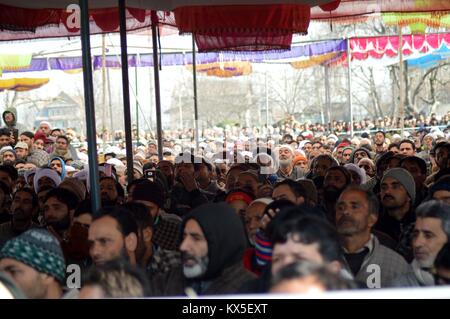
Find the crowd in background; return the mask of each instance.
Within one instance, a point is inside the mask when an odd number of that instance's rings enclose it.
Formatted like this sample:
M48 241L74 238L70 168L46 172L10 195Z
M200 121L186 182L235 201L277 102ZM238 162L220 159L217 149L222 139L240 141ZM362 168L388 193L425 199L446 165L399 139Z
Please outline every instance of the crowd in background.
M164 131L163 145L158 146L154 135L135 136L133 155L133 181L127 180L127 163L121 134L99 140L98 151L101 209L95 212L91 206L87 147L73 129L52 128L51 123L41 122L36 130L29 130L18 124L13 109L3 112L4 127L0 129L0 283L13 297L42 298L90 298L238 294L247 293L305 293L313 291L445 285L450 283L450 154L449 113L439 118L434 115L405 120L405 127L416 127L403 132L387 129L398 124L385 119L355 123L356 134L351 137L346 123L334 122L330 131L321 124L300 124L291 117L277 125L254 128L236 126L203 130L197 147L192 131ZM80 287L72 285L71 266L81 270L82 279Z

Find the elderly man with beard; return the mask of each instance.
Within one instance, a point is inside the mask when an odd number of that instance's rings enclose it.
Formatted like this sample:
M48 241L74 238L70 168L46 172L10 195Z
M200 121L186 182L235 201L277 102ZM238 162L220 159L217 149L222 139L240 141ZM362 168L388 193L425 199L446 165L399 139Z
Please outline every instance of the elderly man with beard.
M435 285L435 281L431 272L436 258L440 251L449 240L450 236L450 205L442 202L431 200L420 205L416 210L416 217L417 217L412 236L412 243L414 258L411 264L412 270L406 274L393 280L394 286L409 287L431 286Z
M61 241L65 239L67 235L67 231L71 224L73 215L79 201L75 194L68 190L61 188L56 188L49 191L45 196L43 209L44 213L44 222L48 229L50 231Z
M404 258L392 250L380 243L376 236L372 233L372 229L378 218L378 198L371 192L363 189L357 186L349 186L340 196L336 206L336 224L343 248L345 259L356 280L368 288L380 288L389 286L392 280L401 275L408 273L410 269ZM369 278L373 274L372 265L378 265L380 268L380 282L374 282Z
M279 168L276 174L277 174L279 180L285 179L289 179L296 180L304 176L303 172L299 167L295 167L293 163L294 157L295 155L292 149L289 145L281 145L278 151L278 158Z
M183 221L183 239L180 246L182 257L182 266L175 268L166 275L155 277L152 283L152 295L159 296L184 295L188 289L193 289L197 295L235 294L245 282L254 278L253 274L245 269L242 260L246 244L245 234L242 222L231 207L223 203L207 204L197 207L188 214Z
M0 225L0 248L8 240L19 235L29 229L38 226L31 221L38 211L38 200L36 194L30 189L26 188L22 188L15 193L11 206L11 211L12 217L11 221Z

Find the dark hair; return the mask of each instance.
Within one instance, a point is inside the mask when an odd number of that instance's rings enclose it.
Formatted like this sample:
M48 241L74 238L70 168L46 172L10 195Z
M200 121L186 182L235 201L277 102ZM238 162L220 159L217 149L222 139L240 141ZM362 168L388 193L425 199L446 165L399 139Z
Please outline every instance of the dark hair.
M316 144L320 144L320 147L318 148L323 147L323 143L319 141L315 141L314 140L313 145Z
M393 160L398 160L399 162L399 166L401 161L401 160L407 157L407 155L401 154L396 154L394 155L387 160L387 164L389 165L389 163Z
M133 267L127 262L123 260L113 260L101 265L91 268L83 279L83 286L97 286L101 288L105 298L136 298L148 296L150 295L149 283L145 274L138 267Z
M386 137L386 133L384 132L385 131L379 130L375 132L375 135L379 133L383 134L384 137Z
M88 214L92 216L93 216L92 208L90 199L86 199L82 201L81 201L78 206L74 213L74 217L77 217L84 214Z
M450 241L450 205L444 202L439 201L435 200L432 200L425 202L420 205L416 208L416 218L436 218L441 220L442 225L442 229L445 233L447 237L447 241Z
M345 290L357 288L356 284L352 281L344 278L338 274L332 272L327 268L308 261L303 261L299 262L295 262L285 266L277 273L272 278L272 287L273 287L285 281L295 280L311 276L316 279L316 283L324 287L326 291L333 290Z
M104 180L105 180L109 179L113 181L115 185L117 193L118 193L118 197L122 197L123 198L125 197L125 193L123 187L117 181L114 177L110 176L105 176L100 178L99 183Z
M69 142L70 143L68 138L66 136L62 135L59 136L58 137L57 135L56 140L60 139L64 139L69 146Z
M44 202L46 202L51 198L55 198L59 201L63 203L67 206L69 210L73 210L77 208L79 201L76 195L72 192L66 189L57 187L52 189L47 193L45 197Z
M427 174L427 166L425 160L416 156L408 156L400 160L400 167L402 167L403 163L410 161L408 162L411 162L416 163L419 167L422 174L425 175Z
M380 206L378 198L375 193L358 185L352 185L348 187L342 192L343 193L349 191L358 191L364 194L366 199L368 203L368 212L371 214L378 216L379 212L379 208Z
M29 131L25 131L23 132L19 135L19 136L23 135L31 139L34 139L34 133L33 133Z
M326 176L332 171L337 171L341 172L344 176L346 180L346 185L350 185L352 180L351 174L349 171L349 170L342 166L335 166L329 168L326 173L325 176L324 183L326 179Z
M434 268L436 269L443 268L449 270L450 270L450 242L445 243L439 252L434 262Z
M16 181L18 178L18 174L17 170L14 166L10 165L0 165L0 171L2 171L8 174L10 178L14 181Z
M303 185L302 184L290 179L285 179L281 181L276 183L273 188L274 189L281 186L285 185L289 187L296 197L307 197L306 195L306 191Z
M205 165L210 173L211 171L212 173L213 168L212 164L205 159L206 158L200 157L195 157L194 166L194 170L197 171L201 168L202 165Z
M441 148L446 148L449 153L450 153L450 143L444 141L437 143L429 153L435 155L438 149Z
M16 159L15 163L14 161L14 166L18 164L27 164L28 162L23 159Z
M58 131L62 133L63 131L59 128L55 128L51 130L50 134L51 134Z
M38 198L36 193L31 189L27 187L23 187L23 188L17 190L14 194L13 198L13 200L17 193L21 192L25 192L31 195L32 197L32 204L33 206L37 206L38 204Z
M136 202L130 202L122 205L121 206L129 211L131 215L134 219L137 225L138 229L138 230L142 230L148 227L153 228L154 224L154 221L152 216L148 213L148 209L147 208L144 204Z
M408 143L412 145L412 148L415 152L416 148L415 143L412 141L408 139L405 139L401 140L398 144L400 148L401 144L406 143Z
M372 159L372 154L371 156L370 150L364 147L360 147L358 148L353 150L350 157L349 162L350 163L354 163L355 155L358 152L362 151L366 153L368 158L371 159Z
M122 234L125 237L132 233L138 234L138 230L136 222L132 216L130 211L124 207L114 206L106 207L98 209L96 216L94 216L93 221L100 219L104 217L110 217L116 220L118 225L118 229Z
M144 178L140 178L138 179L134 179L129 183L127 185L127 189L126 187L127 193L128 195L130 192L131 187L134 186L135 186L148 180Z
M392 143L388 145L387 149L389 152L391 148L395 148L393 147L399 148L399 144L397 143Z
M331 167L337 166L339 165L335 158L328 154L321 154L314 158L311 164L311 168L313 168L316 163L317 162L321 159L328 159L331 163Z
M10 137L10 130L6 128L0 128L0 136L6 135L6 136Z
M271 237L273 246L278 243L286 243L289 238L294 234L295 238L292 238L300 243L309 245L317 243L319 247L319 251L325 262L342 261L342 252L338 234L334 227L322 218L309 215L293 219L289 219L276 225Z

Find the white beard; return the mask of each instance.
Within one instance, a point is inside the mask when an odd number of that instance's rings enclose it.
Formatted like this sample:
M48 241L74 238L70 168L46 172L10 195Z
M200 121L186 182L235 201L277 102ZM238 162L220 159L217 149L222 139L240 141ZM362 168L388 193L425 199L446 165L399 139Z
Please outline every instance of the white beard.
M204 257L197 263L191 267L185 266L183 264L183 273L186 278L195 278L199 277L205 273L206 273L209 262L209 261L208 257Z
M279 162L280 166L285 167L289 166L292 162L292 160L291 159L281 160L280 158Z

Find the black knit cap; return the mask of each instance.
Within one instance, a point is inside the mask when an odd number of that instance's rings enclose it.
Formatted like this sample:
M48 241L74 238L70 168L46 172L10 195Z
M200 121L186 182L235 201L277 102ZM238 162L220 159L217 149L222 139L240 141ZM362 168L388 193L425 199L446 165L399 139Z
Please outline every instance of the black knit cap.
M153 182L149 180L144 180L143 182L137 183L132 191L132 196L133 200L139 200L152 202L161 208L164 207L165 199L164 191L161 186L157 183Z

